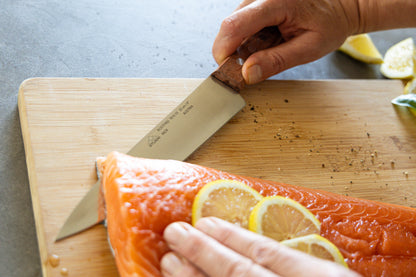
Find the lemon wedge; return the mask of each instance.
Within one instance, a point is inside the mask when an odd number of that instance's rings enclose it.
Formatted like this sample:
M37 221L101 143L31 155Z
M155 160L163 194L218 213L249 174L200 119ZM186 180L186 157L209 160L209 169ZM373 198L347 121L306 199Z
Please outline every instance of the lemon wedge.
M404 94L414 93L415 95L416 91L416 79L413 79L409 81L404 88Z
M358 34L360 35L349 36L346 40L338 50L343 52L351 57L363 62L368 63L380 64L383 63L383 57L375 46L372 40L368 34Z
M249 224L249 230L261 234L279 241L307 235L310 234L320 234L320 223L312 213L306 208L297 202L288 198L277 196L263 198L254 208L250 215Z
M414 77L415 63L415 47L414 42L412 38L408 38L394 45L387 50L384 57L384 63L381 65L380 70L383 75L388 78L395 79L408 79Z
M416 79L411 79L406 85L404 89L404 94L409 94L411 93L416 94ZM416 116L416 109L414 108L409 107L410 112L415 116Z
M258 192L247 185L241 182L230 180L218 180L209 183L202 187L194 199L192 210L192 223L194 224L202 217L214 216L240 226L247 229L250 214L255 205L263 198Z
M305 236L296 238L288 240L281 241L281 244L304 252L316 257L332 261L340 264L346 267L348 267L342 255L337 247L332 243L328 240L319 235L315 234Z

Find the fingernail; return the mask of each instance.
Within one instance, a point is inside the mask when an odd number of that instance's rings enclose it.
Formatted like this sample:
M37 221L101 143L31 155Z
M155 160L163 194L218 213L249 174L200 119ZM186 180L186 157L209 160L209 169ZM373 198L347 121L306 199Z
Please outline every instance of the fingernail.
M176 245L180 244L186 240L187 239L189 230L186 227L186 223L176 222L167 226L164 232L164 237L167 242L171 245Z
M261 67L258 65L252 65L246 70L247 82L249 84L253 84L261 81L263 76Z
M161 267L162 271L168 274L173 276L180 271L183 265L182 260L173 253L168 253L162 258L161 263Z

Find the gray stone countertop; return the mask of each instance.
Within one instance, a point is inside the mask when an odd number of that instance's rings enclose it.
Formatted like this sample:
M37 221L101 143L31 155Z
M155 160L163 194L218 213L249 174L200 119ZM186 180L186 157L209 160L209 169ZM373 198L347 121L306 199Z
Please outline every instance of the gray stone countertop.
M73 77L164 78L205 78L217 67L210 50L222 20L237 7L239 0L226 1L212 0L206 1L184 0L180 1L162 0L107 0L103 1L89 0L68 1L48 0L0 0L0 171L0 276L42 276L41 269L23 144L17 105L18 88L22 81L31 77ZM315 62L297 67L278 75L273 79L383 79L378 66L360 63L338 52L334 52ZM408 37L416 38L416 28L370 33L381 53L385 53L390 46Z

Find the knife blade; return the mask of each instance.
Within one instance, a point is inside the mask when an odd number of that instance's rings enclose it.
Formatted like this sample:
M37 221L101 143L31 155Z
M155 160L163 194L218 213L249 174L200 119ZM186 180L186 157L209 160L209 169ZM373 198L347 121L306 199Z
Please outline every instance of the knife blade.
M253 53L276 45L282 42L281 34L276 26L271 26L263 29L248 39L229 57L182 102L176 107L133 147L127 154L144 158L184 160L198 148L245 106L245 101L238 92L246 86L241 70L244 61ZM71 213L60 230L55 241L71 236L89 228L105 220L105 213L99 212L101 207L100 198L100 181L97 181L90 190L81 200Z

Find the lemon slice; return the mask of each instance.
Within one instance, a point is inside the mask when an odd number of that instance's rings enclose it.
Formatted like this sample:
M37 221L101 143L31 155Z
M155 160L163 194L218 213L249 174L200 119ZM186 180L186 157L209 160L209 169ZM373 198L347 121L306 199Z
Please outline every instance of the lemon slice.
M384 63L381 65L380 70L383 75L388 78L397 79L405 79L412 78L414 74L415 60L415 47L414 42L412 38L408 38L394 45L388 49L384 57Z
M194 199L192 210L192 223L195 224L199 218L210 216L214 216L238 225L244 228L248 228L248 223L250 214L253 208L263 197L255 190L243 183L231 180L216 180L218 181L211 182L202 187Z
M305 236L296 238L288 240L281 241L281 244L304 252L314 256L320 258L332 261L340 264L346 267L348 267L342 255L337 247L332 243L328 240L319 235L315 234Z
M363 62L368 63L372 63L379 64L383 63L383 57L375 46L372 40L368 34L361 34L348 37L341 47L338 49L351 57Z
M310 234L320 234L320 223L310 211L296 201L279 196L274 196L272 197L266 197L255 206L250 216L249 225L250 230L269 237L279 241L307 235Z

